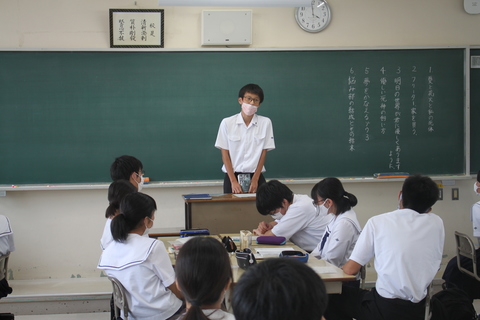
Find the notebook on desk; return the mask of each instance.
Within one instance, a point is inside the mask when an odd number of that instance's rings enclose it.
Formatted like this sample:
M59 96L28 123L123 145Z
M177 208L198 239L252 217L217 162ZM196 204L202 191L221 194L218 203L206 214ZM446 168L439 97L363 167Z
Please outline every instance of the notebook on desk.
M209 194L187 194L182 196L185 197L183 198L190 200L194 199L199 200L207 200L212 199L212 196Z

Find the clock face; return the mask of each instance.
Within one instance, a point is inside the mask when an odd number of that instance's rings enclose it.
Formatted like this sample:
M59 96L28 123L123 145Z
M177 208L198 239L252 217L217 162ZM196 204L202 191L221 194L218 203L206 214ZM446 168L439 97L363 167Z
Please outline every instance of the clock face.
M328 4L325 0L312 0L312 5L305 7L300 7L296 8L295 15L296 20L298 25L304 30L308 32L318 32L326 28L330 22L331 18L331 13L330 8Z

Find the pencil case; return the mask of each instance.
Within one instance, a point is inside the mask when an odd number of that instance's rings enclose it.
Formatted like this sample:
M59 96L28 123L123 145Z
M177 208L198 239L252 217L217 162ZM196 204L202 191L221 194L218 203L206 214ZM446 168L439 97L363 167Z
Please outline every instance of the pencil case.
M252 251L248 248L246 248L242 251L237 250L235 253L237 261L238 266L243 269L246 269L251 266L257 263L254 255Z
M258 236L256 240L257 242L257 244L261 244L278 245L283 245L286 243L286 239L285 237L275 236Z
M309 255L308 253L304 253L300 251L296 251L288 250L286 251L282 251L279 256L280 257L296 258L298 260L305 263L308 261Z

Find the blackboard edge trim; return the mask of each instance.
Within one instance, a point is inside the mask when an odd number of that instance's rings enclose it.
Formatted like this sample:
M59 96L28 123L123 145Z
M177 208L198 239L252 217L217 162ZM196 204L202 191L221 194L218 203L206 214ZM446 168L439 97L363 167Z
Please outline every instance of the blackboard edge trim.
M83 183L73 184L49 184L27 185L0 185L0 191L50 191L73 190L107 190L111 182L106 183L93 183L87 184ZM224 180L204 180L200 181L176 181L154 182L145 185L143 189L172 188L203 187L213 187L222 186ZM338 177L344 183L368 183L373 182L377 183L394 182L400 182L404 180L403 178L383 179L375 179L372 177ZM283 178L274 178L287 185L315 184L326 177L320 177L316 178L293 178L289 179ZM434 180L463 180L476 179L476 174L468 174L466 175L431 175L430 177Z

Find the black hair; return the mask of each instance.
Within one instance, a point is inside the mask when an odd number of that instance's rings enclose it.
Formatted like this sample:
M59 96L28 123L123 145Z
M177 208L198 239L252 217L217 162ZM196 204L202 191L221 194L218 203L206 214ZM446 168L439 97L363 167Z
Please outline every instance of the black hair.
M358 203L356 196L350 193L345 191L342 184L340 180L334 177L329 177L324 179L319 182L312 188L311 193L311 197L315 202L319 196L322 200L331 199L335 204L337 208L337 212L334 214L338 215L345 212L349 210L353 207Z
M262 103L264 100L264 94L263 90L259 85L255 84L247 84L240 89L238 96L239 98L243 98L246 92L247 92L258 95L260 99L260 103Z
M150 196L143 193L137 192L126 195L120 203L120 213L112 220L111 229L113 239L118 242L124 242L127 238L129 233L141 225L145 217L152 217L157 208L155 200Z
M263 215L267 215L271 213L277 209L282 207L282 203L285 198L289 203L292 203L294 195L292 191L285 185L277 180L271 180L258 187L256 195L256 206L259 213Z
M108 218L114 217L117 211L120 207L120 203L123 198L128 194L132 193L137 192L137 188L133 184L126 180L119 180L111 183L108 190L108 197L109 205L106 210L105 217Z
M477 181L480 182L480 169L477 174Z
M202 311L201 306L213 304L218 301L229 282L233 279L230 259L228 254L221 242L216 239L209 237L195 237L183 245L179 252L176 262L175 269L176 277L179 288L185 298L191 305L183 319L185 320L200 319L208 319Z
M121 180L121 179L125 180L129 180L132 173L134 172L138 172L139 170L143 170L143 165L141 161L136 158L132 156L126 155L122 155L124 156L117 157L112 164L110 168L110 174L113 181Z
M413 210L419 213L425 213L435 204L438 199L439 195L439 189L437 185L430 177L417 174L408 177L404 182L402 189L402 200L403 208L408 208Z
M248 268L238 281L233 290L232 306L236 320L289 320L293 319L312 320L321 320L327 306L328 297L324 283L318 274L311 268L304 263L292 258L271 258Z

